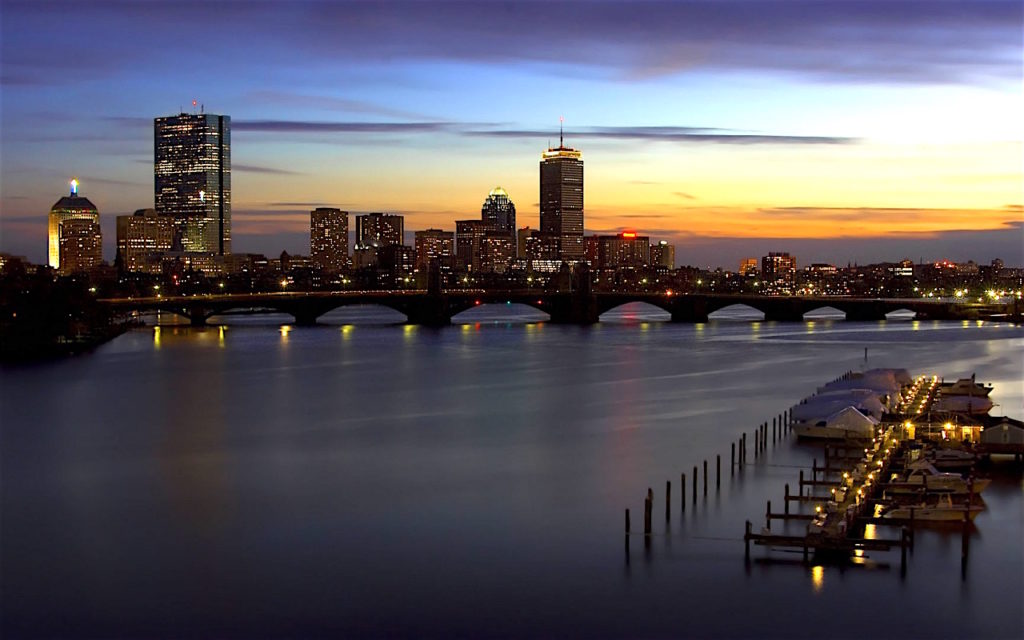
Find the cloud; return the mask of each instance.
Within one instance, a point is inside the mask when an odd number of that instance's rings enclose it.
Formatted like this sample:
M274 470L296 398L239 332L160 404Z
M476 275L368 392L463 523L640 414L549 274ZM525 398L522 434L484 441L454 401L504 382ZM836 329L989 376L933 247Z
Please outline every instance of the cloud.
M268 202L267 205L273 207L283 207L287 208L302 207L310 207L314 208L319 207L327 207L336 206L329 203L315 202Z
M313 60L326 69L413 60L546 67L550 70L641 81L654 77L700 72L761 72L798 75L813 81L906 84L982 84L1020 80L1020 27L1024 13L1021 3L996 0L859 0L766 2L759 0L664 2L438 2L338 3L317 1L250 4L240 11L235 3L159 2L140 3L94 0L84 12L76 2L5 2L2 40L5 75L25 79L40 69L64 71L46 76L69 83L118 72L126 59L141 68L170 63L191 44L202 43L202 55L227 63L243 62L286 69ZM356 102L333 104L349 111L373 106ZM42 42L36 34L59 31L63 37Z
M376 122L277 120L235 120L232 124L232 130L239 131L279 133L423 133L444 131L449 128L450 124L442 122Z
M233 163L231 167L232 171L238 171L264 174L287 175L302 175L301 172L269 167L265 167L256 165Z
M246 95L246 101L256 103L259 107L267 104L293 107L310 108L345 112L370 114L405 120L432 120L422 114L402 109L398 109L362 100L333 96L303 94L284 91L275 91L264 90L252 92Z
M570 135L574 139L602 139L646 141L706 143L747 145L779 144L820 145L846 144L856 142L855 138L828 136L798 136L755 133L729 132L727 130L676 126L630 126L626 127L585 127L573 130ZM518 129L471 129L463 132L467 135L474 136L504 138L541 138L550 137L550 131Z
M673 192L673 194L687 200L697 200L698 198L691 194L679 191Z

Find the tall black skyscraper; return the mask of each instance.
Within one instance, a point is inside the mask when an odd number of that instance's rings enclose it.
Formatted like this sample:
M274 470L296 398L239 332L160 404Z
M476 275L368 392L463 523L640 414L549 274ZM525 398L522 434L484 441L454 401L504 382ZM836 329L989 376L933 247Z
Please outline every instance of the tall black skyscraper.
M584 254L583 235L584 226L583 165L580 151L564 146L564 140L560 130L560 145L556 148L550 148L543 153L540 165L540 232L556 239L559 247L558 255L560 259L571 262L583 259Z
M178 234L184 251L225 255L231 253L231 194L230 117L205 113L193 114L182 114L154 119L155 208L158 215L167 215L175 217Z

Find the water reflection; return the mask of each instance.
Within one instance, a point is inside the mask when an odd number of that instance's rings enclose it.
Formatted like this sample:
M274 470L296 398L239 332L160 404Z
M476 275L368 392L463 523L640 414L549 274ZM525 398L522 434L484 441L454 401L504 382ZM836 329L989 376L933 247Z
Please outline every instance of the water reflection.
M816 565L811 568L812 583L815 592L820 593L824 587L824 567L821 565Z

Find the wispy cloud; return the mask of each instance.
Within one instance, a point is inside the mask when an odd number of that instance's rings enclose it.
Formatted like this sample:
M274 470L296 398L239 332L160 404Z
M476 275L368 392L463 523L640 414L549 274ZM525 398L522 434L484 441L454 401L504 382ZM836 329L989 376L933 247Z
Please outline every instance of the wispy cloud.
M233 163L232 166L232 171L238 171L264 174L287 175L301 175L301 172L294 171L271 167L266 167L257 165Z
M307 109L311 108L324 110L375 115L404 120L427 121L434 119L423 114L408 110L395 108L367 101L343 97L326 95L317 95L279 91L262 90L248 93L245 100L258 106L277 105Z
M855 138L832 136L801 136L755 133L731 132L727 130L676 126L631 126L627 127L585 127L571 130L571 139L602 139L691 143L735 144L740 145L822 145L847 144L857 142ZM522 129L470 129L463 133L472 136L507 138L530 138L534 139L550 137L550 131Z
M268 202L267 205L273 207L293 208L296 207L321 207L336 206L329 203L317 202Z
M420 133L444 131L450 129L451 124L442 122L384 122L285 120L235 120L232 124L232 130L250 132L288 133Z

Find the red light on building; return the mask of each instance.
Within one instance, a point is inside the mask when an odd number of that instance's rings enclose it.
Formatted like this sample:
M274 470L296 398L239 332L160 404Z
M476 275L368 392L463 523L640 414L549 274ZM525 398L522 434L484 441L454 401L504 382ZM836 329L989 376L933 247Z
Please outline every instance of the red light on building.
M623 238L628 238L632 239L637 237L637 233L634 231L625 231L621 234Z

